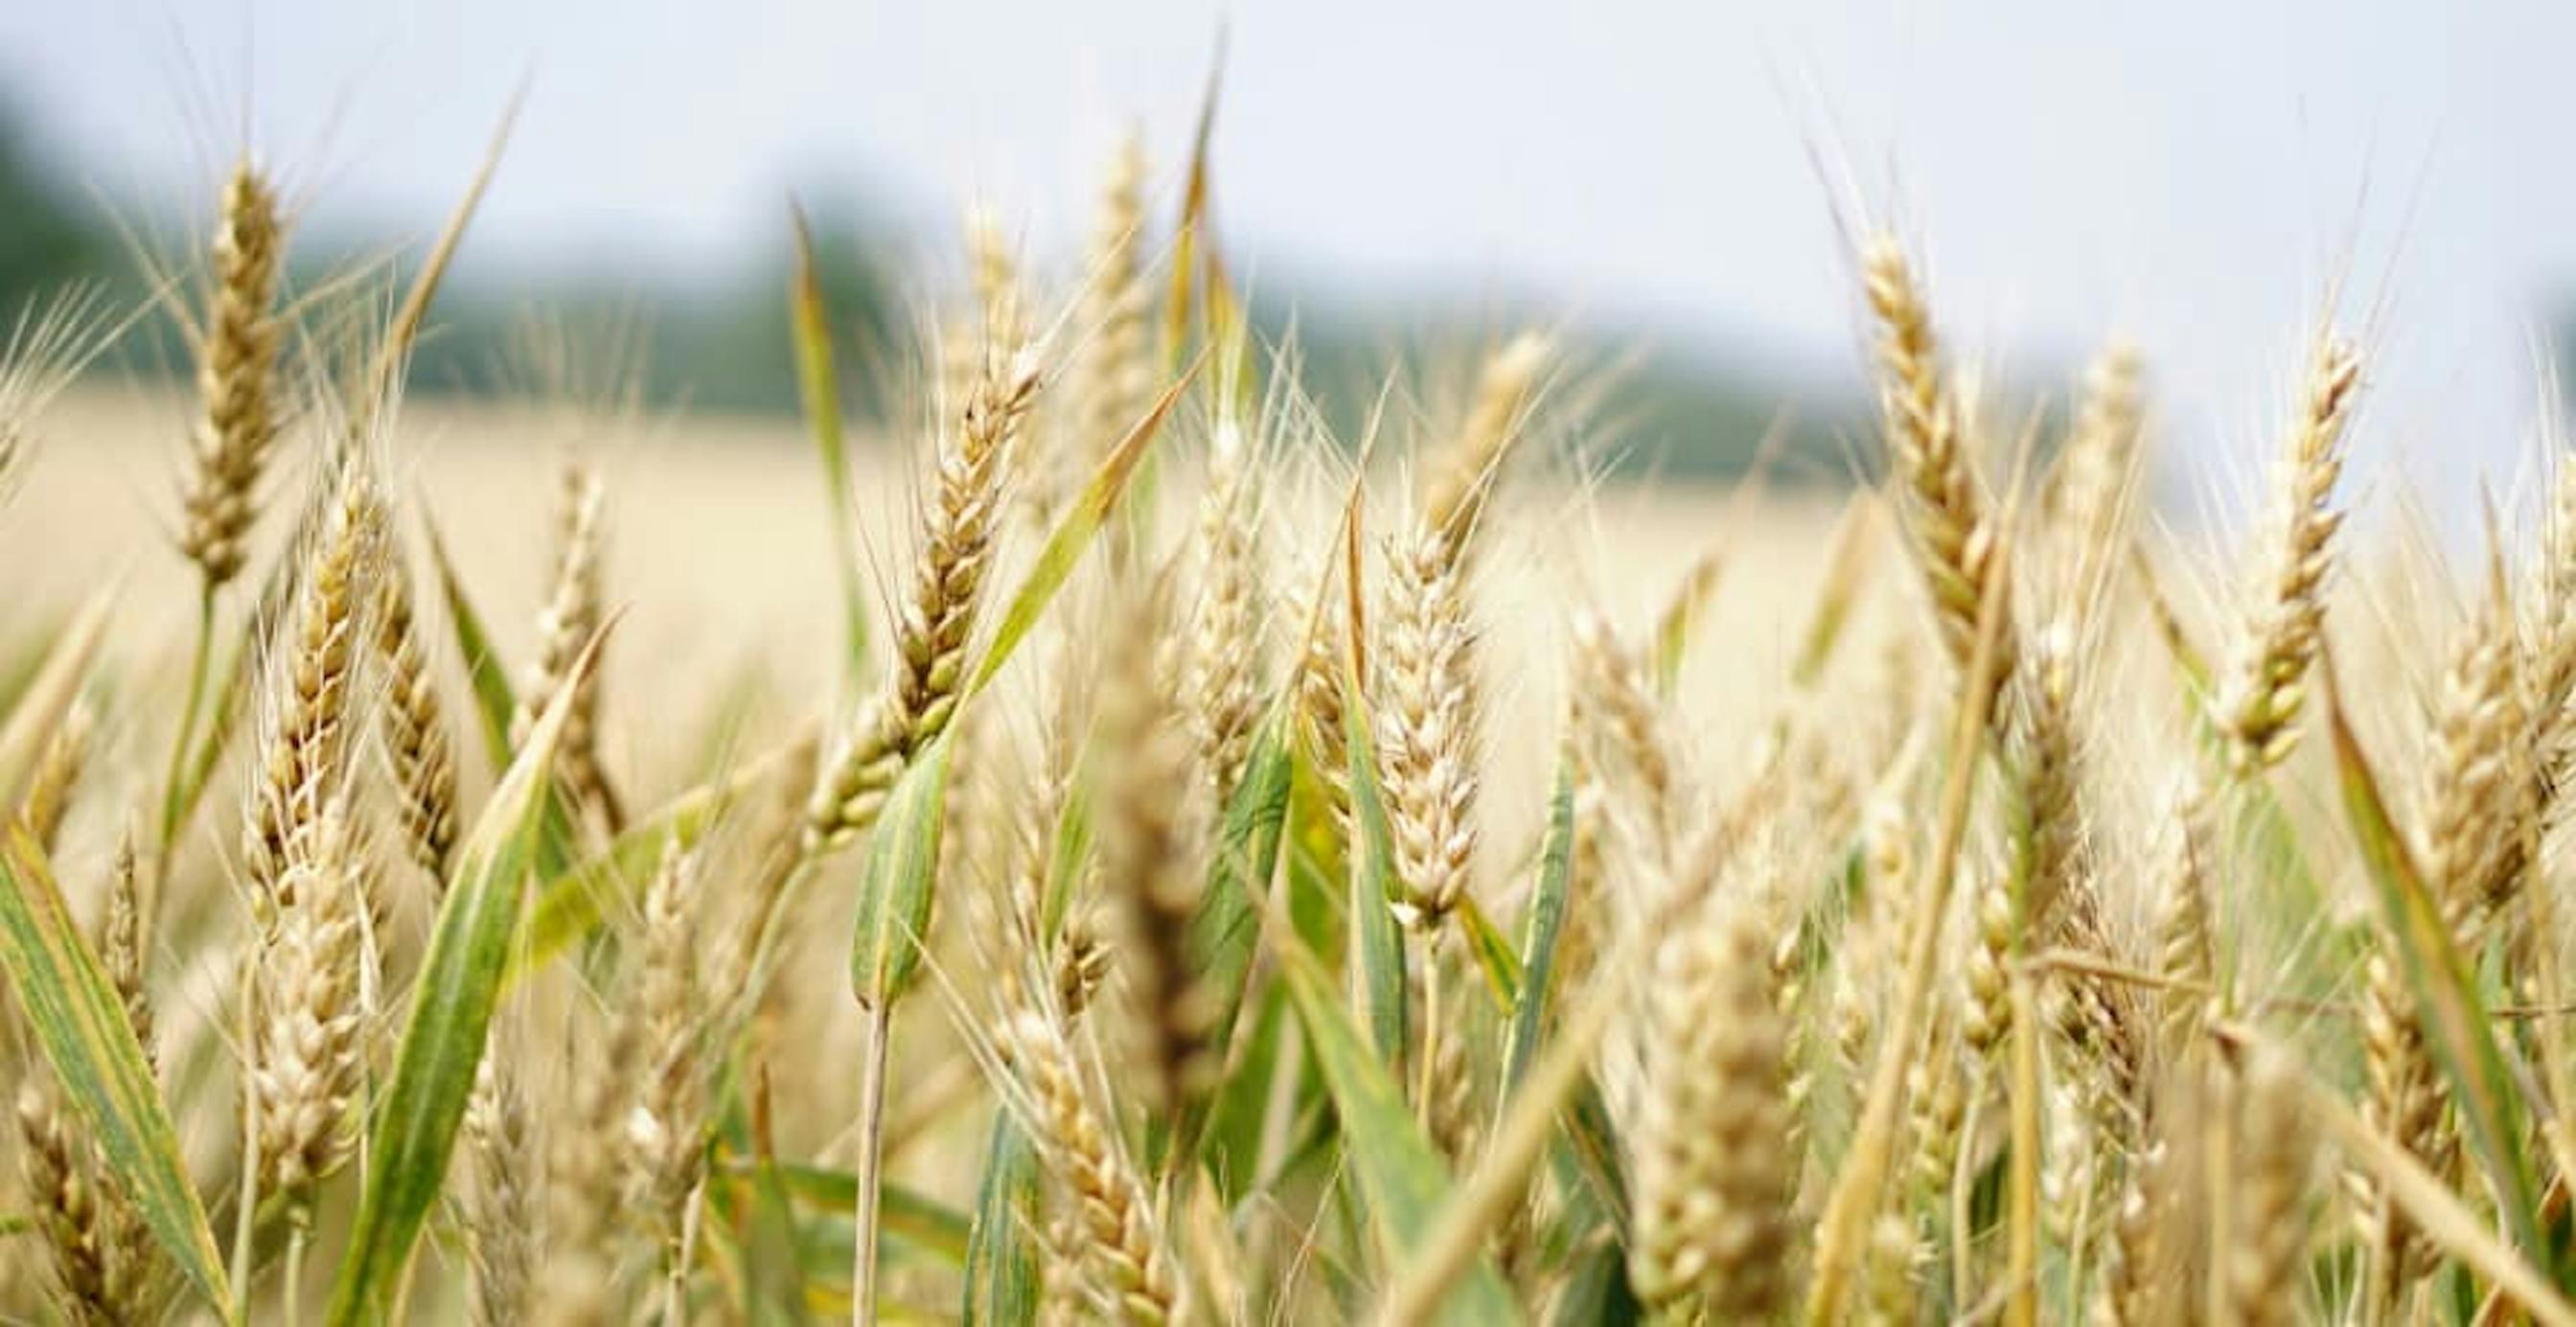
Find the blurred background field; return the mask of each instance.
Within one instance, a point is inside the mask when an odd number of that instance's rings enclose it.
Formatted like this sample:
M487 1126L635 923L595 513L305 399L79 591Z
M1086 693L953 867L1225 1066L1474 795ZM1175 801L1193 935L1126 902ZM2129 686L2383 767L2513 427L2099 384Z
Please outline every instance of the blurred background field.
M296 0L172 11L121 1L0 11L0 309L71 276L140 297L132 250L187 252L224 166L246 149L280 168L298 219L293 285L306 290L432 233L514 88L529 87L529 108L413 379L414 390L486 396L509 381L508 330L533 308L592 343L631 342L643 399L661 410L785 416L795 405L783 303L791 195L815 216L826 283L853 343L852 409L883 423L936 302L962 277L961 216L986 210L1052 290L1076 278L1094 181L1124 134L1142 132L1157 224L1177 214L1191 118L1223 45L1216 229L1266 331L1296 330L1331 418L1354 426L1390 347L1463 362L1474 343L1530 321L1556 327L1580 363L1617 369L1619 409L1589 442L1628 477L1721 478L1740 472L1773 418L1790 411L1789 483L1845 481L1864 395L1854 371L1847 229L1867 209L1941 237L1934 273L1958 341L2019 398L2063 402L2084 359L2113 332L2134 337L2155 372L2162 434L2188 466L2246 478L2158 496L2181 519L2234 515L2323 291L2382 333L2366 458L2453 515L2474 514L2473 468L2424 461L2465 455L2513 471L2536 378L2576 288L2576 237L2544 221L2576 203L2576 177L2558 170L2551 53L2576 43L2576 15L2536 0L2474 6L2184 3L2102 12L2017 0L1959 10L1853 1L1688 7L1628 0L1578 13L1531 5L1238 4L1145 0L1066 11L1006 3L700 6L483 1L348 7ZM185 361L169 338L131 338L114 366L146 375Z
M527 657L550 570L549 532L561 498L551 477L574 447L599 467L609 489L605 585L626 616L610 648L616 680L602 699L614 770L649 787L704 753L695 746L721 707L709 689L739 683L785 723L832 705L838 607L822 486L805 427L789 417L636 413L599 416L428 397L406 405L395 455L398 480L437 525L507 658ZM1644 486L1579 484L1576 461L1538 457L1507 502L1510 535L1477 585L1515 711L1552 715L1561 702L1556 648L1569 602L1592 602L1628 621L1651 621L1697 563L1714 559L1725 591L1711 598L1695 663L1716 690L1780 672L1822 577L1841 497L1795 486L1738 492L1694 483ZM49 412L46 434L0 536L14 600L0 611L0 630L20 630L57 617L98 585L117 586L120 667L146 678L184 666L194 569L170 549L188 401L143 383L76 390ZM869 575L892 593L913 534L914 461L880 437L860 440L854 487ZM1536 804L1548 725L1497 725L1509 805ZM1284 527L1328 519L1322 485L1342 473L1339 458L1306 458L1272 518ZM1197 490L1193 474L1173 473L1162 487L1184 505ZM278 491L301 487L303 458L289 451ZM1702 719L1744 724L1753 712L1712 704ZM1292 567L1285 590L1304 584L1311 568ZM263 550L284 539L283 529L265 528Z

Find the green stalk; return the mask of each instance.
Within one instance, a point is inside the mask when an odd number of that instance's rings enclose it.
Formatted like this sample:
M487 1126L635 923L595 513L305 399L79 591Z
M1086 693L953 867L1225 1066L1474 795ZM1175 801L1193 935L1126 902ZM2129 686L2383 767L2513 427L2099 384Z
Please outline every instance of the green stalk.
M296 1210L292 1213L282 1276L283 1296L282 1321L285 1327L301 1327L301 1289L305 1254L310 1240L311 1215L308 1202L299 1200Z
M203 708L212 652L216 589L211 583L201 589L197 627L185 700L168 767L159 836L164 861L168 859L185 812L184 786L191 743Z
M877 1321L875 1289L882 1163L881 1151L886 1079L891 1027L892 999L878 1001L867 1011L860 1083L861 1111L858 1127L859 1148L855 1170L856 1188L852 1272L852 1322L855 1327L873 1327Z
M259 1171L258 1120L251 1098L243 1101L242 1117L241 1176L235 1216L230 1275L234 1298L231 1316L233 1322L249 1322L250 1315ZM242 984L240 1043L244 1048L254 1045L249 1021L250 999L249 974L245 972Z

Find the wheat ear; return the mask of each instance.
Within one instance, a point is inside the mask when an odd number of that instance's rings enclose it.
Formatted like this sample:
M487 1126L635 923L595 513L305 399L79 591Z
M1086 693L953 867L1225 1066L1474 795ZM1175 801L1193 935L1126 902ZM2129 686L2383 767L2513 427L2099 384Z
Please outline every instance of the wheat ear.
M2239 1083L2239 1123L2236 1132L2242 1154L2233 1191L2239 1209L2229 1224L2231 1243L2222 1251L2230 1320L2245 1327L2270 1327L2302 1320L2296 1309L2296 1289L2305 1276L2309 1233L2305 1194L2315 1151L2311 1126L2302 1116L2293 1071L2276 1051L2249 1056Z
M344 804L335 802L324 809L311 830L292 841L278 887L279 904L273 925L254 957L251 1061L248 1072L249 1107L254 1121L263 1192L285 1195L307 1221L313 1187L346 1157L355 1139L348 1114L360 1088L363 967L370 961L363 901L368 891Z
M1472 705L1472 636L1459 571L1437 529L1426 525L1410 543L1394 552L1378 713L1382 772L1393 834L1402 914L1408 926L1423 933L1435 932L1470 884L1476 840L1474 806L1477 784Z
M1878 327L1876 354L1882 422L1889 461L1901 494L1899 507L1926 581L1943 644L1959 668L1966 669L1975 647L1980 612L2006 592L1994 554L1998 535L1974 470L1965 409L1943 362L1927 304L1900 243L1883 236L1868 247L1862 258L1864 292ZM1994 677L1998 687L2015 671L2011 629L2008 620L1998 639Z
M276 309L285 231L274 186L261 169L246 159L236 164L224 187L211 254L210 302L197 344L201 418L192 437L192 466L183 497L181 551L199 567L208 593L234 578L243 566L245 536L256 517L260 483L280 425L275 378L283 325Z
M508 1327L526 1320L536 1266L538 1172L541 1161L534 1145L529 1106L516 1069L497 1042L480 1067L463 1125L470 1167L466 1209L471 1219L471 1315L476 1327Z
M937 485L911 591L896 622L895 656L880 694L822 771L807 810L803 853L808 857L844 846L873 824L905 762L946 730L958 699L1004 491L1002 462L1036 397L1039 381L1035 360L1023 356L1007 363L990 359L964 406L958 426L939 446Z
M1548 338L1534 332L1523 332L1485 358L1463 419L1423 478L1422 507L1428 525L1447 546L1450 560L1464 564L1488 498L1516 440L1525 432L1530 407L1555 352Z
M49 854L55 849L63 821L85 770L93 722L92 710L86 701L76 699L47 743L29 780L17 810L16 821Z
M1189 700L1200 764L1213 789L1213 805L1227 805L1241 780L1261 702L1266 616L1261 573L1262 507L1255 451L1236 410L1224 406L1213 429L1206 486L1201 500L1199 525L1200 577L1190 631L1184 691Z
M363 614L380 553L381 505L362 464L353 458L329 494L305 558L282 634L273 643L262 762L255 772L243 852L257 910L291 903L291 889L283 874L296 837L319 824L324 804L337 793L349 736Z
M2296 740L2295 724L2306 697L2306 676L2317 651L2324 622L2326 581L2333 564L2334 541L2345 517L2332 503L2343 466L2345 435L2361 381L2359 356L2349 344L2328 337L2319 343L2275 479L2276 512L2268 534L2267 571L2258 583L2239 662L2218 698L2218 715L2231 740L2232 765L2240 774L2279 764Z
M667 1296L682 1297L687 1274L686 1235L699 1189L705 1178L708 1076L706 1011L702 1005L696 920L699 864L675 843L669 845L644 899L640 947L629 1000L622 1014L637 1025L627 1034L642 1051L641 1075L626 1123L624 1142L631 1191L661 1239Z
M16 1102L25 1185L44 1244L45 1257L63 1309L75 1322L114 1322L99 1214L92 1183L69 1121L65 1119L53 1092L32 1079L20 1085Z
M2104 348L2088 368L2078 409L2057 465L2052 493L2054 521L2069 560L2064 583L2085 596L2101 592L2130 545L2130 530L2140 482L2145 411L2141 358L2135 345L2116 340Z
M1026 1008L1006 1015L998 1039L998 1052L1025 1092L1033 1133L1051 1172L1073 1204L1096 1304L1110 1318L1157 1325L1175 1320L1179 1309L1178 1284L1157 1232L1153 1206L1143 1183L1105 1123L1071 1049L1054 1023L1042 1013Z
M1137 661L1116 669L1101 692L1097 739L1100 744L1098 827L1101 878L1123 916L1125 943L1116 957L1134 991L1150 1109L1176 1117L1203 1099L1217 1078L1219 1048L1209 1043L1214 994L1203 986L1189 936L1200 884L1192 872L1186 800L1174 794L1188 785L1189 758L1180 714L1159 681L1148 650L1138 650ZM1143 643L1161 638L1150 595L1128 617L1127 639Z
M1661 1321L1764 1321L1777 1314L1785 1297L1790 1174L1785 1041L1764 911L1742 898L1705 900L1657 948L1642 994L1644 1083L1636 1122L1626 1134L1632 1155L1634 1231L1629 1251L1630 1279L1650 1313Z
M1077 465L1086 470L1105 459L1146 405L1153 387L1153 357L1143 259L1146 158L1141 138L1131 134L1122 140L1103 185L1089 246L1077 317L1088 338L1068 371L1067 402L1077 440Z
M567 466L563 477L550 596L538 622L538 651L521 691L511 722L512 744L523 743L538 717L568 683L573 688L554 767L570 796L612 835L623 827L624 809L601 763L597 737L600 668L574 673L575 662L600 628L605 610L603 579L605 486L594 467L578 462Z

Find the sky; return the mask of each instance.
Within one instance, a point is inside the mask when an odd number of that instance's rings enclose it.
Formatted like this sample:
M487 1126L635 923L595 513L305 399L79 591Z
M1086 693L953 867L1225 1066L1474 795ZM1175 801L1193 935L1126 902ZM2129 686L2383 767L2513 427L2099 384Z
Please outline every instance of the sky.
M0 0L0 83L103 197L198 195L244 141L288 170L311 214L431 232L466 178L499 109L524 77L530 99L460 273L583 268L690 275L736 270L781 246L786 192L853 191L942 236L969 202L994 209L1037 255L1063 259L1079 245L1102 166L1122 132L1142 131L1170 196L1219 31L1227 41L1216 157L1218 224L1238 268L1394 301L1416 294L1536 305L1662 346L1708 342L1824 383L1858 384L1851 234L1893 223L1922 257L1953 344L1993 358L2070 367L2114 333L2143 347L2168 435L2210 465L2217 504L2256 481L2313 331L2328 311L2370 351L2372 392L2362 423L2367 472L2440 504L2474 503L2481 470L2503 487L2528 477L2540 339L2556 301L2576 298L2576 192L2562 98L2576 5L2004 0L1993 3L1274 0L1026 3L868 0L205 0Z

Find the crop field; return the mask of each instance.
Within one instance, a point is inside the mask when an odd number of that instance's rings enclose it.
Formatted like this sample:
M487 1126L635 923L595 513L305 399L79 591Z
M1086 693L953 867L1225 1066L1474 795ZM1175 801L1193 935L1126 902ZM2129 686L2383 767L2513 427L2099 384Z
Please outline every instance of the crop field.
M2537 457L2548 485L2463 545L2355 516L2352 439L2368 427L2374 341L2329 300L2292 328L2253 522L2179 535L2147 498L2193 459L2161 446L2157 367L2115 339L2050 409L1981 395L1920 273L1939 236L1857 230L1848 303L1873 404L1850 485L1638 485L1603 477L1620 380L1541 332L1504 328L1445 363L1393 364L1372 422L1338 437L1236 299L1198 188L1177 216L1149 216L1133 152L1103 182L1096 238L1073 271L1045 270L979 226L893 425L849 422L849 351L815 282L794 301L802 422L643 414L570 393L405 399L405 367L473 198L434 251L318 292L280 289L289 225L257 160L234 167L168 302L195 363L176 387L99 370L124 312L74 294L27 312L0 368L0 971L0 1074L14 1100L0 1204L0 1317L61 1322L2406 1322L2576 1322L2576 1063L2561 792L2576 746L2576 469Z

